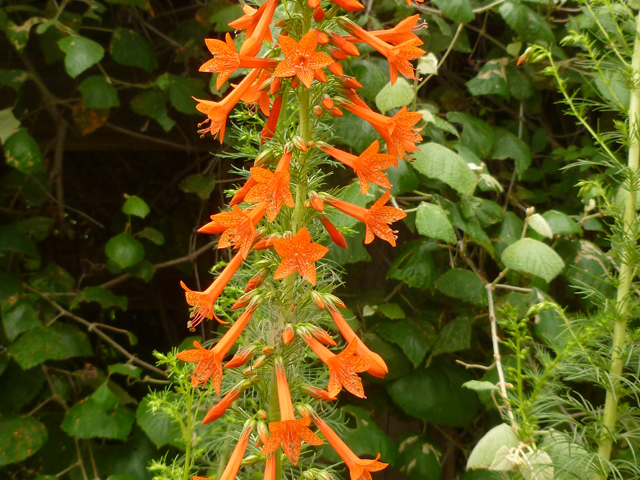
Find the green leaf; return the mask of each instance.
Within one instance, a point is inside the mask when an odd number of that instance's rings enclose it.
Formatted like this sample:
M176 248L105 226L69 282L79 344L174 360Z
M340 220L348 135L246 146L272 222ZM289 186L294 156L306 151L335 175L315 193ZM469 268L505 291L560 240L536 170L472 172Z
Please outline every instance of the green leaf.
M74 278L60 266L54 263L51 263L35 275L29 280L29 284L36 289L42 292L51 293L69 293L74 289L75 282Z
M515 161L515 168L519 180L531 164L531 153L529 147L515 135L509 131L503 128L495 128L495 142L491 154L491 158L499 160L512 159Z
M31 403L40 392L45 382L45 377L41 368L34 368L26 371L20 368L15 361L10 361L5 370L0 377L0 391L3 393L0 396L0 411L4 412L9 411L16 411Z
M49 360L61 360L78 356L93 356L93 351L87 335L74 326L65 324L56 323L50 326L32 329L22 334L9 348L10 353L21 368L26 370Z
M168 117L165 96L161 91L155 88L150 88L144 90L132 99L130 105L132 110L139 115L145 115L150 117L157 121L166 132L170 131L176 123Z
M442 450L432 437L427 434L421 435L411 435L400 442L398 449L399 453L394 464L395 467L410 480L440 479L442 474L442 468L440 465L440 459L442 455Z
M467 0L433 0L433 3L448 17L456 23L469 23L475 19L475 15L471 6Z
M436 289L451 297L466 301L475 305L482 306L487 306L487 292L481 279L473 271L456 268L449 270L439 278L435 283Z
M153 50L147 39L132 30L121 28L117 28L114 32L111 40L110 51L113 60L122 65L140 68L148 72L153 71L157 66L157 60Z
M62 423L62 429L68 434L77 438L102 438L124 440L129 436L135 417L135 413L119 403L119 399L109 388L106 383L101 386L91 395L69 409L66 414Z
M478 392L493 391L499 388L493 383L488 381L482 381L472 380L463 384L464 387L474 391Z
M215 25L215 30L219 32L231 32L234 30L227 25L243 15L242 5L231 5L221 9L215 14L210 17L209 21Z
M41 17L31 17L21 25L17 25L9 20L7 25L2 27L9 41L18 52L22 52L28 41L31 28L36 25L44 21L45 19Z
M0 85L4 85L9 87L17 91L21 88L24 83L28 80L33 79L33 75L28 72L22 70L8 69L0 69Z
M495 135L493 129L487 123L472 115L460 112L449 112L446 117L450 122L462 124L463 128L463 132L460 138L461 144L473 152L478 158L483 159L487 158L491 151L495 139Z
M118 94L114 86L104 76L99 75L87 77L78 88L82 94L85 107L89 109L98 109L116 107L120 105Z
M195 194L202 200L208 200L216 185L216 179L215 175L205 176L199 173L187 177L180 182L179 187L182 191Z
M393 262L387 273L387 277L402 281L411 288L431 289L435 278L435 266L430 251L437 247L434 242L415 241L406 243L396 252Z
M503 447L512 448L518 446L520 442L517 436L509 426L503 423L489 430L478 442L472 451L467 461L466 469L477 468L488 468L492 463L499 449Z
M397 346L384 340L374 333L369 332L361 335L363 342L373 351L381 356L389 368L389 372L385 377L385 381L388 381L405 376L412 370L412 364L402 350Z
M150 212L150 209L146 202L141 198L135 195L133 196L129 196L125 202L122 208L123 213L129 215L133 215L141 218L145 218Z
M127 309L128 303L128 298L124 296L118 296L109 290L95 286L88 287L85 287L79 295L74 300L72 307L73 308L82 301L91 302L96 302L100 304L102 308L109 308L113 306L117 307L124 311Z
M370 101L374 101L380 91L384 88L388 81L384 68L381 63L373 60L363 59L355 59L350 62L347 67L346 72L357 79L362 84L363 88L357 91L360 97Z
M416 159L413 165L416 170L429 178L440 180L456 190L462 195L468 195L472 194L476 184L476 176L471 170L465 161L457 154L451 150L441 145L434 143L429 143L418 146L423 151L416 151L414 155Z
M13 227L9 226L0 225L0 252L9 252L23 254L39 261L40 257L38 250L34 242L24 233Z
M534 231L543 236L549 238L553 238L553 233L551 228L547 222L544 217L536 213L530 216L528 221L529 225Z
M523 4L510 0L505 1L507 2L501 4L498 10L499 13L512 30L514 30L525 43L536 43L539 41L545 42L549 45L555 44L555 40L552 29L545 19Z
M467 349L470 348L471 336L471 324L467 318L457 318L446 324L439 333L437 341L433 351L433 356L445 353L449 353Z
M165 241L164 235L159 231L153 228L148 227L137 233L138 237L147 239L157 245L164 245Z
M518 100L526 100L533 96L535 90L526 76L521 71L510 68L507 71L507 82L509 90L509 94L514 98ZM532 149L535 143L532 140ZM542 131L546 133L546 129Z
M76 78L81 73L97 63L104 57L104 50L101 45L87 38L80 36L69 36L58 41L58 46L65 54L65 70L72 78Z
M519 470L524 480L554 480L554 469L552 460L548 453L547 453L539 449L532 452L527 452L525 462L521 464Z
M346 110L343 116L335 119L333 123L334 127L334 133L340 144L350 147L356 151L363 151L375 141L379 137L377 133L370 124L366 121Z
M142 373L142 369L131 364L126 364L119 363L113 364L108 366L108 370L109 374L120 374L126 376L130 376L136 379L140 379L141 373Z
M435 328L428 321L407 318L396 321L390 322L383 322L375 326L375 332L387 340L398 345L416 368L422 363L426 354L433 346L437 338Z
M494 94L499 95L508 100L510 95L506 80L505 66L509 59L505 58L503 59L489 61L483 66L478 75L466 83L467 88L473 96L488 95Z
M545 219L554 235L568 235L581 234L582 230L576 222L567 215L556 210L550 210L543 213L542 216Z
M388 390L394 402L408 414L435 425L447 425L457 427L468 427L475 419L480 403L475 392L462 387L463 383L472 379L468 372L452 366L441 357L437 357L427 369L418 368L410 374L388 384Z
M22 299L14 298L2 304L1 310L2 316L2 322L5 333L9 341L13 341L23 332L42 326L39 316L39 312L36 307L36 303L34 297L20 298Z
M31 217L22 221L17 225L17 229L38 241L43 240L48 237L52 226L54 222L54 219L50 217L38 216Z
M144 259L132 266L127 268L127 272L136 277L140 278L148 283L152 279L155 274L155 269L154 265L147 260Z
M107 256L122 268L126 268L134 265L144 258L144 248L142 244L128 234L123 233L110 239L107 243L105 249Z
M562 271L565 265L563 260L555 251L545 244L539 241L529 238L524 238L507 247L502 254L502 261L510 268L516 271L533 275L541 278L548 282L552 280Z
M390 303L386 304L382 304L377 307L377 311L378 311L388 318L392 320L402 319L406 317L405 313L399 305L395 303Z
M416 224L416 228L420 234L430 238L438 239L451 244L455 244L457 240L454 230L445 212L439 205L421 202L417 209Z
M401 195L404 193L412 191L418 188L419 184L419 180L411 165L405 160L400 160L397 167L392 165L389 169L385 170L390 183L392 184L391 195L396 196Z
M4 143L8 138L18 131L21 124L19 120L17 120L13 113L13 107L10 107L0 111L0 143Z
M582 286L587 285L597 290L602 295L614 295L613 291L615 287L608 281L610 272L613 267L611 260L598 246L591 242L584 240L579 240L579 248L576 255L573 259L567 259L571 266L565 274L572 284L578 286Z
M413 100L415 96L414 91L410 84L403 78L398 78L395 84L393 86L390 82L381 89L375 98L376 106L383 114L393 109L409 105Z
M192 98L207 99L208 95L204 88L203 80L189 77L184 77L173 75L167 73L159 77L156 82L157 86L169 93L169 99L173 107L181 113L192 115L198 113L196 106L196 101Z
M141 401L137 409L136 415L138 424L153 443L159 448L166 445L180 437L180 429L178 424L169 416L160 410L156 411L152 411L149 406L149 396L145 396Z
M368 411L362 408L351 405L347 405L341 408L348 416L352 416L355 420L356 428L347 432L342 438L345 442L355 454L361 457L374 457L378 454L385 457L385 461L394 462L397 452L397 450L392 440L387 436L383 430L378 427ZM336 457L335 460L339 461Z
M475 213L475 215L481 226L486 228L503 220L505 213L502 207L495 202L487 199L482 199L480 206Z
M5 273L0 272L0 304L4 303L12 297L21 295L24 291L23 285L20 281L16 276Z
M0 467L8 464L20 462L36 453L44 444L47 439L47 430L44 425L31 416L6 419L0 422Z
M5 140L3 143L4 154L7 165L26 173L30 173L38 170L43 166L41 161L42 155L40 149L34 138L24 129L19 129Z

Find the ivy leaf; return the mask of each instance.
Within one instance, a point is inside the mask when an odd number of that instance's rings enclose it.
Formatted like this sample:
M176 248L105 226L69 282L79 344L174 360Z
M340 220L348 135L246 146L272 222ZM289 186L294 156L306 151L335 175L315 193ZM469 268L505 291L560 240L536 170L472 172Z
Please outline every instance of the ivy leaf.
M114 306L119 308L124 311L127 309L128 303L128 298L116 295L111 291L104 288L93 286L86 287L75 297L71 307L72 309L77 307L82 301L99 303L102 308L106 309Z
M448 17L456 23L468 23L474 20L475 15L471 6L467 0L433 0L433 3Z
M118 95L115 87L103 76L99 75L97 76L90 76L83 81L78 88L82 94L85 108L92 109L100 109L120 106Z
M440 459L442 455L442 450L432 437L427 434L421 435L410 435L399 443L398 454L394 466L410 480L437 479L441 478L442 473L442 469L440 465Z
M461 144L473 152L478 158L483 159L487 158L491 152L495 137L494 131L487 123L472 115L460 112L449 112L446 117L450 122L462 124L463 128L463 132L460 138Z
M141 198L137 196L133 195L128 197L124 204L122 208L123 213L129 215L133 215L141 218L145 218L150 212L150 209L146 202Z
M470 348L471 336L471 324L467 318L457 318L446 324L440 332L433 353L434 356L444 353L454 352Z
M423 151L416 151L414 155L416 159L413 166L416 170L429 178L440 180L456 190L462 195L470 195L475 188L476 182L476 176L470 169L465 161L457 154L451 150L441 145L434 143L429 143L418 146Z
M514 134L503 128L495 128L495 142L491 154L491 158L499 160L512 159L515 161L515 168L519 180L531 164L531 152L528 146Z
M473 449L468 459L466 469L477 468L488 468L492 463L499 449L506 446L509 449L518 446L520 442L517 436L508 425L503 423L491 429L481 438Z
M36 453L44 444L47 439L47 430L43 424L31 416L27 416L16 418L4 418L0 423L0 467L8 464L20 462Z
M541 278L548 282L552 280L562 271L565 265L561 257L551 248L542 242L529 238L525 238L517 241L505 249L502 255L502 261L510 268L516 271L533 275Z
M78 356L93 356L93 350L86 334L73 325L57 323L50 326L35 328L24 333L9 347L9 351L18 365L25 371L48 360L61 360Z
M387 273L387 277L402 281L411 288L431 289L435 278L435 266L430 251L438 246L433 242L428 242L418 241L414 242L405 243L396 254L393 262Z
M136 413L137 423L147 435L152 442L159 448L168 444L180 436L180 431L179 426L172 418L161 411L152 411L149 405L150 397L149 395L142 399L137 409Z
M69 409L65 415L61 428L68 434L77 438L101 438L125 440L132 428L135 417L134 412L121 405L119 399L109 388L105 382L91 395Z
M150 88L144 90L132 99L130 105L132 110L139 115L145 115L150 117L157 121L166 132L170 131L176 123L168 117L165 96L161 91L155 88Z
M379 92L376 96L375 101L377 107L383 114L393 109L408 105L412 102L415 96L414 91L410 84L403 78L398 78L395 84L393 86L389 81Z
M473 271L457 268L449 270L439 278L435 283L436 289L451 297L466 301L478 306L487 306L487 292L481 279Z
M41 161L42 155L39 146L33 137L24 129L19 129L7 138L3 143L4 154L7 165L26 173L30 173L38 170L43 166Z
M455 244L457 240L454 230L445 212L439 205L423 202L418 206L416 218L416 228L420 234L430 238L438 239L450 244Z
M147 39L132 30L123 28L117 28L113 33L110 46L110 52L113 60L122 65L140 68L148 72L153 71L157 66L157 60L153 50Z
M134 265L144 258L144 248L142 244L128 234L123 233L110 239L107 243L105 249L107 256L123 269Z
M476 393L462 387L463 383L472 379L470 373L453 366L441 357L437 357L427 369L419 368L405 376L388 384L388 390L395 404L408 414L435 425L447 425L457 427L467 427L473 422L480 404Z
M104 50L101 45L87 38L80 36L69 36L58 41L58 46L65 54L65 70L72 78L76 78L81 73L97 63L104 57Z
M216 185L216 179L215 175L205 176L199 173L187 177L180 182L179 187L182 191L195 194L202 200L208 200Z

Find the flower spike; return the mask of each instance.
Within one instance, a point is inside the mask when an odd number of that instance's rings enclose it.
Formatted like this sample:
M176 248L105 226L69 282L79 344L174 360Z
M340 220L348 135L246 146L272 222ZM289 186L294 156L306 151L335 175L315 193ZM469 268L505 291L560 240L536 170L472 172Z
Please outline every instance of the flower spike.
M286 59L281 61L276 68L273 75L275 77L291 77L295 75L307 88L311 87L314 77L314 70L327 66L333 63L333 59L324 53L316 52L317 44L317 37L315 31L310 31L297 42L289 37L280 35L279 40L279 44Z
M303 278L313 285L316 285L316 270L314 262L325 256L329 249L319 244L312 243L310 235L306 228L302 228L297 234L290 238L274 239L274 247L276 251L282 258L282 260L274 275L274 279L279 279L284 278L292 274L297 270Z

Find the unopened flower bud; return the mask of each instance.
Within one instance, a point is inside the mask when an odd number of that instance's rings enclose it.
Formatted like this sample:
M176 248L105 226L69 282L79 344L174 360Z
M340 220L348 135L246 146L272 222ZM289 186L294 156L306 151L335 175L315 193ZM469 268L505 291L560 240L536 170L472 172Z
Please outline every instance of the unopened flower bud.
M254 250L264 250L273 247L273 237L269 237L267 238L263 238L259 240L254 244L253 249Z
M315 9L313 15L314 19L316 22L320 22L324 20L325 18L325 12L323 8L319 7Z
M342 67L339 63L335 62L334 62L328 66L329 70L335 75L341 77L343 76L344 72Z
M313 9L315 9L319 7L321 2L321 0L308 0L308 6Z
M273 153L271 149L266 149L261 152L257 156L254 161L254 166L259 166L263 164L265 162L273 158Z
M327 78L325 72L320 68L314 70L314 77L318 82L323 83L327 83Z
M312 414L314 413L314 409L309 405L308 404L302 405L299 404L295 406L295 407L299 414L304 417L308 417Z
M327 217L323 216L321 220L330 237L334 243L342 248L347 249L347 245L346 240L342 233L333 225Z
M345 304L341 299L334 295L330 294L326 294L325 297L326 302L331 306L343 309L347 307Z
M359 56L360 54L356 46L350 42L339 35L331 32L330 37L331 41L343 52L347 55L352 56Z
M282 18L274 22L274 26L280 28L281 28L287 25L289 19L287 18Z
M241 465L245 466L248 465L252 465L258 462L263 460L263 459L262 455L252 454L247 456L242 459Z
M263 270L252 277L248 282L244 290L244 293L247 293L259 287L267 277L267 272Z
M337 345L335 341L326 331L321 328L316 326L309 327L310 332L316 340L317 340L322 344L326 346L335 346Z
M337 400L337 397L331 397L327 391L325 390L306 385L301 387L302 391L312 397L325 401L333 401Z
M280 77L272 77L271 83L270 86L270 92L273 96L274 95L279 91L282 84L282 78Z
M261 409L256 414L260 419L265 420L268 418L267 412L265 410ZM258 424L258 434L260 430L260 421ZM266 428L266 425L265 426Z
M343 116L343 112L337 107L334 106L329 112L334 118Z
M332 98L328 95L324 95L322 101L322 106L327 110L329 110L333 108L334 107L334 103Z
M332 58L337 61L342 61L347 60L347 56L342 50L338 49L331 49L330 53Z
M327 34L317 29L315 30L316 34L316 38L319 45L325 45L329 43L329 38Z
M325 207L324 201L319 197L317 193L313 192L310 195L310 199L312 207L317 211L322 212L324 211Z
M313 110L315 115L318 116L322 116L324 112L321 106L315 106Z
M325 308L325 303L322 297L318 292L312 290L311 294L313 301L317 307L318 306L321 310Z
M342 80L343 85L351 89L360 89L364 87L353 77L343 77Z
M257 425L257 432L259 437L265 444L267 440L269 435L269 433L268 428L266 423L262 421L259 421ZM266 411L264 416L263 421L267 419Z
M273 353L275 350L273 346L267 346L263 348L262 351L263 354L268 355L273 354Z
M243 295L237 299L235 303L231 306L231 310L235 310L246 307L250 304L252 299L254 295L251 291L250 292Z
M305 142L301 137L298 136L294 137L293 142L296 147L303 152L307 152L307 146Z
M288 345L292 342L295 336L295 335L291 326L287 326L287 328L283 331L282 335L282 339L285 344Z
M251 366L245 369L242 373L246 376L250 375L253 371L265 365L268 361L268 357L264 355L260 355Z
M230 368L236 368L242 366L251 359L254 354L253 349L249 349L241 352L236 353L234 357L226 363L224 367L225 369Z
M295 89L296 88L299 86L300 82L298 78L296 77L294 77L291 81L291 87Z
M529 207L528 207L525 212L527 217L529 217L535 213L535 207L533 206Z

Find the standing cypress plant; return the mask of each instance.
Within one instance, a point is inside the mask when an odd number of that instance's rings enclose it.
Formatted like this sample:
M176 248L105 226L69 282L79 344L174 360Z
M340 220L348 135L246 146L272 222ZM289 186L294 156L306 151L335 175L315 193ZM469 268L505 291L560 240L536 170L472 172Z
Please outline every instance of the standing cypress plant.
M392 186L383 171L417 149L421 137L414 126L423 116L403 109L391 118L375 112L358 96L359 81L344 75L340 61L359 54L357 43L366 43L388 58L392 84L400 74L415 79L411 62L424 54L419 38L410 30L416 22L404 22L406 28L367 32L341 14L365 8L355 0L267 0L257 10L245 4L245 15L228 25L246 33L239 49L229 33L225 41L210 39L206 43L213 56L199 70L216 73L218 88L240 68L248 72L221 102L198 100L197 110L207 115L199 133L224 139L228 117L236 106L245 104L235 118L247 121L237 129L244 143L240 152L255 159L248 180L233 196L228 210L213 215L199 232L220 235L219 248L230 247L237 251L212 284L203 291L193 291L183 284L192 315L187 327L193 330L206 319L233 325L208 349L194 341L194 349L159 358L170 365L179 395L159 394L151 402L152 408L170 413L181 427L185 454L169 466L158 463L151 468L161 478L189 478L196 472L225 480L235 479L242 464L264 465L264 479L282 479L284 475L329 478L326 469L313 468L317 451L310 448L328 442L350 470L351 479L371 479L370 473L387 467L380 460L359 458L339 437L339 420L329 405L343 389L361 399L365 395L359 373L366 372L381 378L389 371L384 361L361 341L340 312L345 303L331 293L340 284L339 266L323 260L329 249L321 243L325 238L346 249L346 240L329 218L342 212L366 224L365 244L377 237L395 246L397 237L389 225L407 216L400 210L387 204ZM386 141L386 154L376 140L361 155L355 155L334 147L330 119L341 116L343 108L370 122ZM360 180L361 194L366 194L372 183L386 190L369 209L340 199L339 191L326 191L323 180L341 164L353 170ZM333 322L347 344L339 346L325 329ZM223 365L225 357L237 342L241 345L234 357ZM249 279L240 297L235 294L241 278ZM244 310L234 321L230 316L232 310ZM229 438L239 439L229 453ZM284 16L273 23L276 8ZM207 432L196 424L212 424ZM196 366L192 371L177 359ZM254 127L264 124L259 136ZM209 411L202 417L200 407Z

